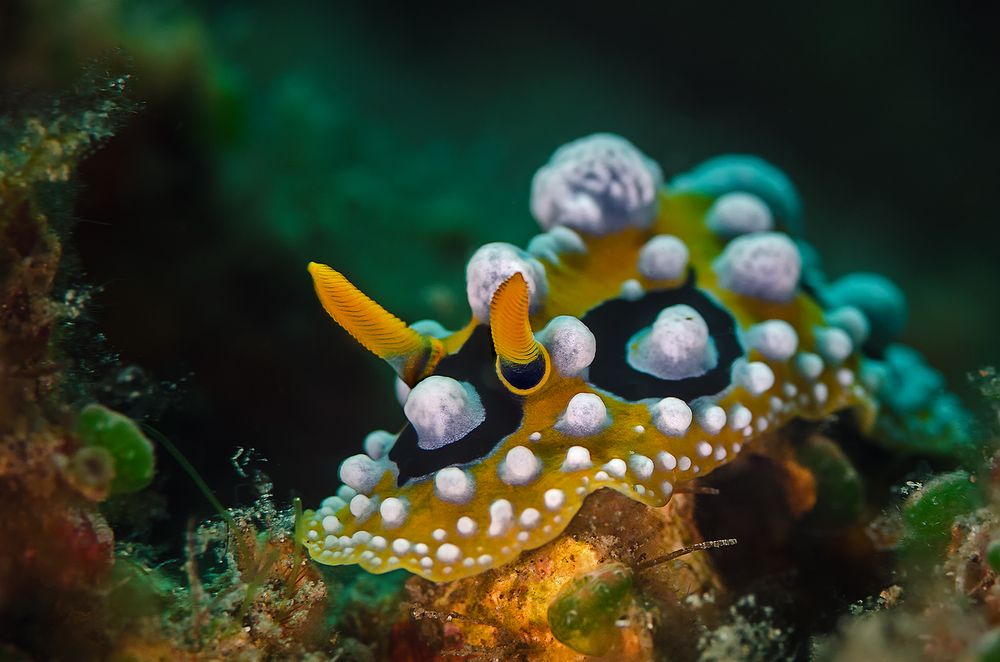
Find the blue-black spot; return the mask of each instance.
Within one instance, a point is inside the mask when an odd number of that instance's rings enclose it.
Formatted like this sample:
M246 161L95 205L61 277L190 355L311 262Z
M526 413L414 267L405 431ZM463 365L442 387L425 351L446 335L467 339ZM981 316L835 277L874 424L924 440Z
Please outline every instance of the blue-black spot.
M512 394L500 381L495 372L496 358L489 327L481 324L458 352L441 360L434 373L470 383L478 393L485 410L485 421L463 438L433 450L419 448L417 433L410 423L405 426L389 454L389 459L396 463L399 470L399 483L427 475L445 467L474 462L490 454L506 436L518 429L523 417L523 399Z
M589 381L598 387L630 401L671 396L690 401L698 397L716 394L729 386L732 362L744 353L737 336L735 323L731 315L695 286L693 270L683 287L648 292L637 300L614 299L605 302L588 312L582 319L597 339L597 353L589 371ZM678 304L685 304L695 309L706 322L717 351L718 359L716 366L703 375L677 380L667 380L633 369L627 360L627 344L638 330L650 326L664 308Z

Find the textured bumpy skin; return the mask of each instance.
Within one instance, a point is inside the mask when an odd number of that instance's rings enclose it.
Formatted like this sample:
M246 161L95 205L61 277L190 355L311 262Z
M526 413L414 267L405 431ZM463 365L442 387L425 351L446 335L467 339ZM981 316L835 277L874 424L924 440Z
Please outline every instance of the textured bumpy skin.
M859 408L871 421L875 404L859 375L865 315L854 309L830 318L815 298L799 286L802 261L794 241L771 228L770 215L789 216L788 208L766 209L784 189L718 206L718 197L740 192L739 181L757 182L752 176L714 180L710 191L661 189L651 205L635 182L661 182L659 168L626 141L601 135L557 153L559 186L547 169L532 204L546 233L532 240L527 251L492 243L473 256L467 276L473 318L468 327L440 338L441 355L428 362L425 342L408 341L424 357L385 356L398 367L419 361L423 380L437 379L433 387L399 391L410 422L398 435L378 431L365 444L366 452L346 459L339 474L344 484L315 511L306 511L296 532L315 560L332 565L356 563L375 574L402 568L439 582L461 578L502 564L559 536L590 492L612 488L650 506L661 506L692 480L734 459L755 437L796 417L818 420L842 409ZM351 320L351 332L363 343L366 327L382 333L391 325L365 322L366 309L330 313ZM551 210L576 209L586 200L586 224L566 212L567 223ZM759 161L739 162L746 171ZM381 345L400 347L379 336ZM766 176L778 177L767 163Z

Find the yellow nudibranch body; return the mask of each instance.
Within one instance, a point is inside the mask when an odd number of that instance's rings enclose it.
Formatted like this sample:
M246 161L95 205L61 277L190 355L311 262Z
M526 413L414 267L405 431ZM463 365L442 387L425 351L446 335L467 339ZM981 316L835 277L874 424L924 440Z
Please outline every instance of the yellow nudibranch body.
M450 333L431 321L405 326L328 266L310 265L319 298L331 316L372 352L391 363L400 377L396 387L409 423L397 434L377 430L365 440L364 453L350 457L340 466L341 487L319 507L300 518L297 535L315 561L329 565L358 564L374 574L402 568L435 581L459 579L500 565L559 536L590 493L606 487L658 508L690 482L733 460L760 435L795 418L816 419L853 407L871 416L875 402L859 377L860 349L870 326L863 312L849 305L825 310L804 281L803 250L787 233L797 227L798 202L791 184L773 166L752 157L723 157L664 186L659 167L623 138L600 133L563 146L535 176L530 209L545 230L525 250L506 244L486 244L471 257L466 274L472 319L465 328Z

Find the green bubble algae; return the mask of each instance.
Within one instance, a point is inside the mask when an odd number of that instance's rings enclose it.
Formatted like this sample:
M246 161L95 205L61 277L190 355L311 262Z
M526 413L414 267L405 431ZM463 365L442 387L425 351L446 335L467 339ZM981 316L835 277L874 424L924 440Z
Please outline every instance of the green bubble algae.
M76 432L81 441L88 447L103 448L110 456L113 461L114 476L111 481L110 489L112 494L122 494L135 492L148 486L154 476L155 458L153 446L133 420L100 404L90 404L83 408L78 418Z
M588 655L602 655L608 652L617 640L619 634L616 623L632 597L633 575L631 569L620 563L608 563L575 578L563 588L548 608L548 620L553 636L561 642L578 652Z

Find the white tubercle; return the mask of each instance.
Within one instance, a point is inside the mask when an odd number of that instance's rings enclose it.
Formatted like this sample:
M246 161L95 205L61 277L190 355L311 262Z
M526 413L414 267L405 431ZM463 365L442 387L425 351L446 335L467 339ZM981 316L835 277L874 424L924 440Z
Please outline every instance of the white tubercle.
M853 350L853 343L849 334L841 328L835 327L817 328L815 332L815 339L817 351L822 358L830 365L838 365L848 358Z
M512 504L507 499L498 499L492 503L489 510L490 512L491 522L487 533L494 538L507 532L513 524L514 516Z
M747 344L758 351L768 359L779 361L786 361L794 355L798 347L798 336L793 326L784 320L772 319L755 325L749 329L746 335Z
M638 269L643 276L652 280L676 280L682 278L686 275L689 257L689 252L685 243L679 238L673 235L657 235L650 239L640 250L638 262Z
M709 228L719 236L726 238L757 232L769 231L773 229L773 217L770 209L764 201L752 194L740 191L723 194L712 205L706 215L706 221Z
M375 430L367 435L364 440L363 445L366 454L373 460L380 460L389 453L396 440L396 435L384 430Z
M544 259L557 264L561 262L561 256L565 254L584 254L588 251L585 242L576 232L565 226L556 226L532 238L527 247L527 252L539 259Z
M620 290L620 297L628 301L637 301L643 297L645 293L645 291L641 283L636 279L628 279L622 282Z
M581 446L572 446L567 451L566 458L561 466L561 470L565 472L573 472L588 469L593 466L589 450Z
M463 438L482 423L485 419L485 410L478 394L471 384L440 375L432 375L422 380L412 389L404 406L404 413L417 432L419 447L424 450L434 450Z
M565 502L565 493L561 490L557 488L551 488L544 493L543 497L546 508L551 511L556 511L560 510Z
M674 397L667 397L652 405L651 410L654 426L662 433L669 436L682 436L686 434L691 424L693 416L691 409L684 401Z
M594 435L609 425L610 421L605 404L598 395L591 393L578 393L571 398L563 414L554 426L559 431L570 436L581 437Z
M629 466L633 474L640 480L647 480L652 476L654 469L654 463L649 457L639 454L634 454L629 459Z
M358 454L345 459L340 467L339 474L342 481L358 493L370 494L388 468L386 464L374 460L366 454Z
M435 493L438 498L445 502L457 504L465 504L471 499L475 491L474 481L471 475L463 469L456 467L449 467L439 470L435 475L434 481Z
M713 266L718 275L720 286L740 294L769 301L782 302L789 300L796 292L801 271L801 257L795 243L784 234L772 232L760 232L737 237L730 242Z
M501 480L508 484L517 486L529 484L535 480L541 471L542 464L530 449L524 446L519 445L510 449L498 469Z
M822 373L824 369L824 361L819 355L809 352L800 352L796 358L796 369L802 377L809 381L815 381Z
M826 313L827 322L833 326L840 328L848 333L855 345L862 345L868 338L870 331L870 324L866 315L858 307L846 305L834 309Z
M399 527L405 522L408 512L408 507L405 501L396 497L388 497L382 501L379 509L384 527L388 529Z
M754 396L762 394L774 386L775 376L772 370L766 363L753 361L749 363L743 359L739 359L733 363L732 378L733 382L743 387Z
M560 375L570 377L579 375L593 362L597 349L595 336L585 324L574 316L556 316L537 335L537 340L544 345L550 356L553 367Z
M692 403L692 409L695 419L700 427L706 432L711 435L716 435L722 430L726 423L727 417L724 409L707 400L698 399Z
M528 253L517 247L510 244L497 242L485 244L474 253L466 267L466 285L469 304L477 320L484 323L489 322L489 309L492 298L498 287L514 273L521 272L527 284L530 300L530 309L535 310L547 294L548 288L544 266Z
M752 412L744 405L737 403L730 408L728 419L730 428L734 430L738 430L743 428L750 424L752 420Z
M703 374L715 366L717 361L717 353L706 322L694 308L685 304L678 304L666 308L661 311L652 325L640 331L628 341L627 360L631 367L638 371L653 375L662 379L678 380Z

